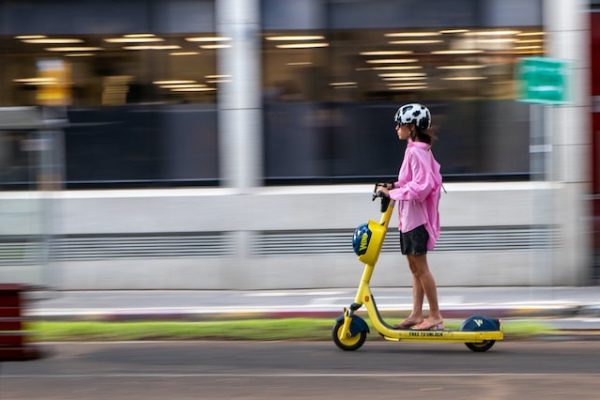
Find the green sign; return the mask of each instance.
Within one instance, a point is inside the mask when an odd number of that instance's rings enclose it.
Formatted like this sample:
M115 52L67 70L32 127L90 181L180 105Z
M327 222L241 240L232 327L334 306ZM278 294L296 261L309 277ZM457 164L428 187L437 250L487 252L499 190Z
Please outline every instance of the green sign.
M520 101L545 104L564 104L567 100L567 64L565 61L541 57L528 57L521 59L518 65L517 76L519 83L519 91L518 96Z

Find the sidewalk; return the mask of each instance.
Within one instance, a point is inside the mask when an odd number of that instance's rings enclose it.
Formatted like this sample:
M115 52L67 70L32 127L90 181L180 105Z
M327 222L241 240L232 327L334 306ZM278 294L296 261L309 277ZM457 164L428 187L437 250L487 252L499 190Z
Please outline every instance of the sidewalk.
M34 299L26 310L26 314L33 319L62 320L93 320L116 321L143 320L190 320L301 317L333 317L339 315L346 306L353 302L356 289L352 288L333 289L267 290L239 291L235 290L211 291L191 291L187 290L171 291L160 290L136 291L73 291L33 293ZM484 314L492 317L518 319L543 318L551 323L556 329L571 330L600 331L600 287L441 287L439 291L440 306L446 319L461 319L474 314ZM411 308L411 288L373 288L373 294L382 315L398 318L406 314Z

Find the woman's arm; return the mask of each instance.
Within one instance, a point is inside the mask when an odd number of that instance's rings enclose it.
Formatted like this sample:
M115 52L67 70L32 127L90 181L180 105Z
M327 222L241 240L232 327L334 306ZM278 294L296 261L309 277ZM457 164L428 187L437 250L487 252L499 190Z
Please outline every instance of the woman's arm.
M435 186L435 182L431 173L430 167L426 164L424 160L411 153L409 157L409 166L411 171L412 179L402 186L398 188L389 191L389 196L395 200L413 200L424 201Z

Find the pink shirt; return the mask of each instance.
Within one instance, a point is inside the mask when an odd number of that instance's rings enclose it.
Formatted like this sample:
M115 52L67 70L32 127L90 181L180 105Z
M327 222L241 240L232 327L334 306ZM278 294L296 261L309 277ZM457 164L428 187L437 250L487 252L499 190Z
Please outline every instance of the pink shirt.
M409 139L402 165L399 172L398 180L394 184L394 189L390 190L390 197L398 202L399 222L399 230L404 233L424 224L429 234L429 240L427 246L428 250L433 250L440 233L439 211L438 210L442 180L440 172L440 165L435 159L428 144L421 142L415 142Z

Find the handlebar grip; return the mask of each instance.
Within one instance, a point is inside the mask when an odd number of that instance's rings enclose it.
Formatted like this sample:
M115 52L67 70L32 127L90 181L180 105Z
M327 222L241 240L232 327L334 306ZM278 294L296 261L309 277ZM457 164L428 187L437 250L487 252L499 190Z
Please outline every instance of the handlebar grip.
M384 213L386 212L391 201L391 199L390 197L382 196L381 203L381 212Z

